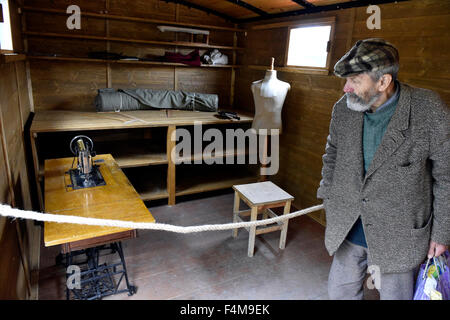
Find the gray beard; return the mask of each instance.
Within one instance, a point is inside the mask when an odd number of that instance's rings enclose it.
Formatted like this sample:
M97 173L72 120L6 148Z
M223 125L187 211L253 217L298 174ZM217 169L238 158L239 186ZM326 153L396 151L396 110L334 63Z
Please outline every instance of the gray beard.
M360 112L364 112L369 110L373 104L377 101L381 94L382 93L377 93L373 96L366 102L365 100L353 93L346 93L347 105L348 108L354 111Z

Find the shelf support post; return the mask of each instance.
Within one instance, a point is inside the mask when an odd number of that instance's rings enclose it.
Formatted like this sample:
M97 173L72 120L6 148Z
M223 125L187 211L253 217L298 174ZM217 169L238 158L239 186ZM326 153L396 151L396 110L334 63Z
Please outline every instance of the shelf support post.
M176 172L175 163L175 159L172 159L172 150L174 150L176 142L175 138L176 130L176 126L169 124L167 132L167 151L166 149L168 162L167 181L168 201L168 205L175 205L175 194L176 190L175 186L176 178L175 174ZM173 135L173 140L172 138Z

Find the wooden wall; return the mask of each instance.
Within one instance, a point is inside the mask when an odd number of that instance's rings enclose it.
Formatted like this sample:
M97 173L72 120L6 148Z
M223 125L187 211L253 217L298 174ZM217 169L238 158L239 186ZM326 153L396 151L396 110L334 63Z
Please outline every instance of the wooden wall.
M427 88L437 91L450 106L450 74L449 70L450 20L450 2L438 0L414 0L405 2L381 5L381 30L369 30L366 25L367 14L364 7L296 17L277 21L298 20L332 16L336 16L336 30L331 62L332 67L357 40L373 37L381 37L397 46L400 56L399 80L415 86ZM282 116L284 129L280 139L280 171L271 179L295 196L295 207L304 208L320 203L315 195L321 178L322 156L324 151L333 104L343 95L342 89L345 82L333 75L319 75L288 72L278 72L278 78L291 84L291 89L284 104ZM237 72L236 93L236 105L254 111L254 106L250 88L251 82L263 78L265 71L250 67L254 65L269 65L272 55L276 60L276 65L284 62L285 46L287 31L286 27L268 30L249 31L242 62L244 66ZM315 219L324 224L325 220L324 211L311 214Z
M0 182L0 202L19 208L33 210L30 186L30 182L27 163L26 140L24 131L32 108L29 91L29 82L27 78L27 63L23 60L9 63L0 63ZM37 287L33 271L37 266L38 253L36 249L36 241L39 248L39 228L31 221L13 221L0 216L0 299L13 299L36 298ZM19 52L21 50L20 19L17 14L17 1L10 1L12 27L14 46Z
M246 36L239 36L238 45L247 48L242 54L238 54L238 63L243 66L237 69L234 83L231 69L223 68L212 69L89 62L31 60L0 64L0 120L1 137L0 160L0 201L25 209L32 209L24 134L24 128L31 111L55 109L94 110L93 102L97 89L106 87L121 88L146 88L193 91L219 94L220 107L228 108L234 91L234 108L254 112L253 101L250 90L251 82L263 78L264 70L252 67L269 65L271 57L275 57L278 66L284 59L287 28L251 31ZM163 55L166 50L188 53L191 49L91 40L61 39L29 36L22 43L21 29L28 31L123 37L152 40L175 40L173 35L158 32L154 26L135 22L108 21L83 17L81 30L67 30L66 25L67 16L33 12L28 12L22 16L17 15L17 7L23 4L27 6L64 10L71 4L78 4L82 11L99 12L107 10L110 14L234 27L218 17L179 5L156 0L11 0L14 45L17 51L24 50L31 54L55 54L86 57L89 51L108 51L142 57L146 55ZM336 16L336 29L331 62L332 66L357 40L372 37L382 37L396 45L400 53L400 80L410 84L435 90L450 104L449 48L450 44L450 2L438 0L413 0L405 2L381 5L382 30L368 30L365 25L367 17L366 8L349 9L276 20L277 21L297 20ZM280 142L280 171L271 179L295 196L295 207L302 208L317 204L316 192L321 176L322 159L333 105L342 95L343 80L333 76L279 71L278 78L292 84L283 109L283 131ZM36 235L34 223L19 224L0 217L0 299L33 297L33 270L36 252L32 248ZM232 45L234 40L232 32L212 31L210 43ZM325 223L323 211L312 215L320 223Z
M47 61L31 59L30 63L35 111L57 109L91 111L95 110L93 103L98 89L107 87L118 88L142 88L172 90L183 90L195 92L218 94L220 107L230 107L232 68L194 68L167 66L155 66L139 64L115 64L117 63ZM26 6L41 8L65 10L71 4L79 5L81 11L98 13L107 11L108 14L142 18L235 27L222 19L195 9L190 9L184 6L157 0L105 0L101 1L79 0L70 1L58 0L25 0ZM105 36L120 38L163 41L184 40L182 35L169 32L160 32L154 24L126 21L97 19L81 16L81 30L69 30L66 26L67 15L58 15L40 12L25 12L26 31L46 33ZM54 54L76 57L87 57L89 52L98 51L107 51L136 57L163 56L166 51L186 54L195 49L179 47L96 40L54 38L28 35L27 40L28 53L34 55L50 55ZM210 44L233 46L233 32L211 29ZM232 52L226 49L222 52L228 55L231 62ZM201 49L200 54L204 53L206 49Z

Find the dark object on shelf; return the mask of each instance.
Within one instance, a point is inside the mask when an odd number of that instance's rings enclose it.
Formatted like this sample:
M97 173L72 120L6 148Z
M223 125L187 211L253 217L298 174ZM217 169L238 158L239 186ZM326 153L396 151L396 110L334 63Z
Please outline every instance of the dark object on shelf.
M214 115L218 118L223 119L237 120L240 120L240 118L237 114L236 112L228 111L218 111L218 114Z
M222 53L218 50L216 49L212 49L214 50L210 50L204 54L201 58L203 63L210 65L227 65L228 63L228 56Z
M152 54L148 54L141 58L140 57L140 61L160 62L165 62L164 57L165 56L156 55Z
M120 89L116 90L111 88L99 89L94 102L97 112L116 111L148 110L155 109L172 109L215 112L218 108L218 95L214 94L196 93L181 91L142 89Z
M200 66L201 62L200 58L199 51L200 50L196 49L189 53L190 54L184 55L179 53L169 52L165 52L165 54L163 58L163 61L170 62L181 63L193 66Z
M32 56L49 57L66 57L60 54L53 53L49 53L34 51L29 51L27 54L27 56Z
M109 52L97 51L95 52L90 52L88 53L88 57L92 59L112 60L139 60L139 58L138 57L130 56L126 56L121 54Z

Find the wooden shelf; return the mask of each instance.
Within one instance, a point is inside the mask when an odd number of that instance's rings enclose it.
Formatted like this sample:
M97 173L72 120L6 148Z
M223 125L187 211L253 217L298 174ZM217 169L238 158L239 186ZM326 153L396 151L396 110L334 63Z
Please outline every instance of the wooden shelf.
M183 167L179 166L177 169L176 181L176 196L186 195L204 192L229 188L235 185L256 182L258 178L255 174L251 172L245 167L233 165L187 165Z
M0 64L13 63L11 62L21 61L26 59L26 57L24 54L10 53L1 53L0 56Z
M137 140L133 141L121 141L101 142L95 143L96 154L111 154L121 169L122 168L142 167L154 165L167 164L168 161L165 149L164 150L165 141L158 144L152 145L153 140ZM45 159L41 157L39 165L39 178L44 177L44 163ZM67 154L62 156L72 157L72 155Z
M124 171L126 175L140 196L143 201L147 201L168 198L168 193L166 184L167 172L167 166L156 166L143 169L129 169Z
M138 140L134 141L122 141L102 142L96 144L97 154L105 154L110 153L121 168L139 167L153 165L167 164L167 157L165 149L165 141L158 143L153 140Z
M60 132L90 130L125 129L153 127L166 127L170 125L181 126L189 125L194 125L197 121L201 121L203 125L212 124L228 124L251 123L254 117L248 113L238 112L239 120L220 119L215 116L216 112L206 112L179 110L170 110L145 110L114 112L90 112L70 111L56 110L40 111L35 114L32 125L30 130L32 134L36 134L40 132ZM142 120L129 124L126 123L130 120L130 116Z
M182 156L177 160L176 165L180 165L182 161L186 162L189 158L192 164L196 158L197 159L201 157L203 160L201 161L216 159L223 158L223 163L225 164L226 163L226 159L229 158L242 155L249 155L248 150L241 150L235 149L233 150L226 150L223 152L219 152L212 154L209 156L204 156L203 154L199 155L193 154L192 155L188 157L184 157Z
M137 185L136 188L140 196L143 201L147 201L163 199L168 198L168 193L167 188L161 186L161 181L152 181L155 183L151 183L150 181L143 185Z
M83 10L82 15L84 17L88 17L101 19L120 20L124 21L144 23L155 24L165 24L177 26L181 26L212 29L217 30L240 32L245 32L248 30L238 28L224 27L220 26L208 25L192 23L187 23L155 19L141 18L137 17L121 16L104 13L83 12ZM28 6L24 6L20 9L23 11L47 13L52 14L56 14L67 15L66 11L64 10L45 8L39 8Z
M327 75L331 72L329 70L325 68L307 67L301 67L290 66L286 67L275 67L274 70L281 72L296 73L317 74ZM268 68L267 66L261 65L247 65L246 67L250 69L259 70L267 70Z
M90 112L46 111L36 112L30 131L33 145L34 166L37 173L37 185L40 192L43 173L43 165L44 159L66 157L71 157L70 151L66 148L54 148L55 145L64 145L73 135L74 130L90 136L89 132L98 137L95 143L96 154L110 153L124 171L129 180L144 201L167 199L171 205L175 204L175 196L180 196L228 188L234 185L256 182L258 178L258 172L249 170L248 165L232 165L226 164L226 158L249 154L247 150L234 150L216 153L206 159L212 159L223 158L225 164L184 164L174 165L168 162L166 148L170 145L167 140L169 129L189 127L200 121L207 127L226 126L221 130L236 126L248 126L254 118L248 115L240 114L241 120L235 121L220 119L216 118L212 112L196 112L180 110L140 110L142 111L101 113ZM128 123L131 116L142 121ZM126 129L122 132L116 132L116 129ZM42 207L44 202L39 200Z
M85 62L104 63L127 64L139 64L157 66L165 67L169 66L178 67L188 67L193 68L197 67L204 68L202 67L209 68L236 68L240 66L236 65L215 65L201 64L201 66L193 66L185 64L180 63L162 62L155 61L125 60L118 60L98 59L75 57L46 56L38 56L28 55L27 57L28 59L43 60L59 61L78 62Z
M111 41L118 42L136 43L152 45L176 46L197 48L214 49L237 50L244 49L238 47L232 46L228 46L214 45L198 43L192 43L181 41L173 41L175 42L165 41L146 40L123 38L113 37L99 36L76 34L66 34L52 33L40 32L26 31L22 34L29 36L60 38L74 39L93 40Z

